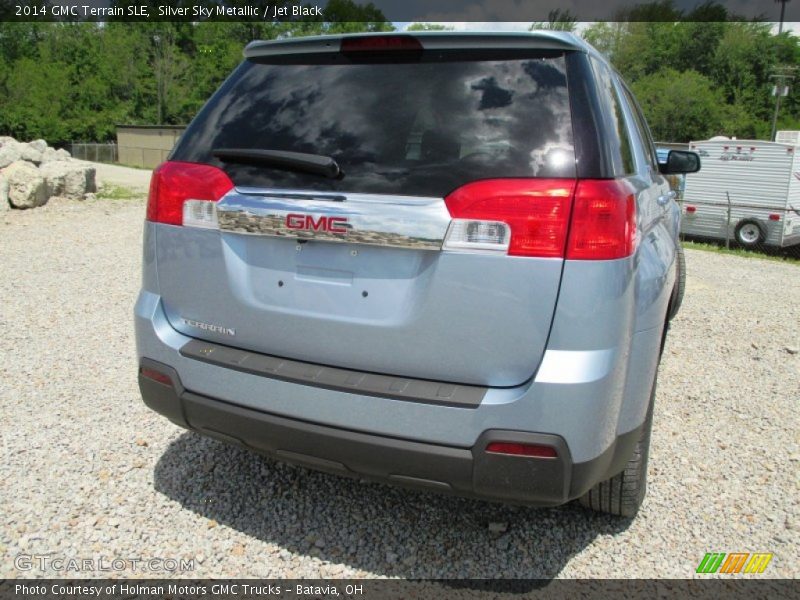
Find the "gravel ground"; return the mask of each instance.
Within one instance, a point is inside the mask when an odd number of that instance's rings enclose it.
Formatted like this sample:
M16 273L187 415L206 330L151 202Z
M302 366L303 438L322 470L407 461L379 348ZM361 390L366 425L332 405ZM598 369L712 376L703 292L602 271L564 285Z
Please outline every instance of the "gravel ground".
M800 443L797 411L800 388L800 324L800 265L687 251L689 279L684 307L673 327L662 367L655 417L648 496L638 518L630 522L591 514L578 507L533 510L414 492L334 477L280 464L177 428L142 405L136 387L132 308L139 282L140 240L144 201L53 202L38 210L0 214L0 413L3 459L0 468L0 577L43 576L44 571L16 569L15 558L22 553L64 558L181 558L195 561L193 572L123 570L119 575L303 577L690 577L705 552L765 551L776 554L766 573L774 577L800 576Z

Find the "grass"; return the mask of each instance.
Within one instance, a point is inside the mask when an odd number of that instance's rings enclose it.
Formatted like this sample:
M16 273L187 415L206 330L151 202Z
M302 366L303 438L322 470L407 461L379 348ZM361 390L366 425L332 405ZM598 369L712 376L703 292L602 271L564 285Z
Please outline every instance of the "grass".
M691 241L682 241L683 248L704 251L753 259L759 259L787 263L800 266L800 247L795 246L794 248L786 249L769 249L762 252L749 250L738 247L725 248L724 244L707 243Z
M119 186L111 184L103 184L97 193L97 198L107 200L129 200L142 198L144 194L135 190L123 186Z

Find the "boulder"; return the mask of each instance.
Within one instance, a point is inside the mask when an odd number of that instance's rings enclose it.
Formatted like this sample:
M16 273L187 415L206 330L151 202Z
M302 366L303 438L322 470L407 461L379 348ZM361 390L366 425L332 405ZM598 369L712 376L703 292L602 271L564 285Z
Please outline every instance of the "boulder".
M16 139L10 136L0 136L0 146L2 146L9 143L13 143L15 144L17 143Z
M7 178L0 171L0 212L6 211L10 208L8 195L9 193L9 184Z
M22 156L21 147L24 145L12 140L0 146L0 169L4 168L13 163L14 162L21 160Z
M44 178L35 166L25 161L16 161L3 170L3 175L8 183L8 196L11 206L18 208L31 208L44 205L48 200L47 187Z
M38 139L28 142L28 147L29 146L41 154L49 147L46 141L42 139Z
M28 161L36 164L40 164L42 160L42 152L35 147L28 144L23 144L17 143L18 147L20 151L20 156L21 160Z
M52 161L43 163L39 171L46 181L48 196L60 196L75 199L83 199L86 193L96 192L95 173L95 168L84 163L69 161Z
M65 161L70 160L70 154L65 150L61 149L57 150L51 147L47 147L42 153L41 164L56 161Z
M49 162L55 161L60 159L57 155L55 149L48 147L42 152L42 156L41 163L43 164Z

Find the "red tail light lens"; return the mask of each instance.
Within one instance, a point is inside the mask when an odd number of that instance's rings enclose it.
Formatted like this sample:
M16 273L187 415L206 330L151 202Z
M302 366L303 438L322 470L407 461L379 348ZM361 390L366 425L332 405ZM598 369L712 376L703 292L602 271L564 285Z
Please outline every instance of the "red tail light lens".
M566 259L589 260L602 260L622 258L632 254L636 246L636 209L634 189L625 180L581 180L577 185L566 255Z
M489 453L519 456L543 458L557 458L558 455L556 450L549 446L507 442L492 442L486 448L486 452Z
M506 223L512 232L507 254L518 256L553 257L564 257L573 193L577 182L571 179L498 179L473 182L458 188L444 199L452 218Z
M344 53L348 52L383 51L422 51L423 47L417 38L406 35L385 35L381 36L368 36L348 38L343 39L339 50Z
M150 185L146 218L150 221L182 226L184 201L189 200L217 201L235 186L225 172L215 166L186 162L170 161L162 164L153 172Z

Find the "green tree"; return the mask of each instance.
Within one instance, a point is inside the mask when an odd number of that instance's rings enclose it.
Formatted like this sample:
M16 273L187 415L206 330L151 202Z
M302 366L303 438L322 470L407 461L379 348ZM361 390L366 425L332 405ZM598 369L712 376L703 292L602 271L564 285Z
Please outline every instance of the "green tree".
M577 18L572 12L567 9L563 10L559 9L555 9L548 12L548 20L544 22L533 22L529 28L529 31L538 30L548 30L557 31L574 32L577 26Z
M681 72L667 68L633 82L632 88L644 111L646 117L656 139L665 141L684 142L693 139L705 139L710 136L726 133L725 128L726 120L729 115L722 95L710 79L694 71L685 71Z
M61 117L69 101L62 92L70 87L71 68L67 65L56 63L41 63L35 59L23 57L13 63L5 83L5 93L2 102L3 131L19 139L32 139L42 137L52 140L65 140L69 134L68 127Z

